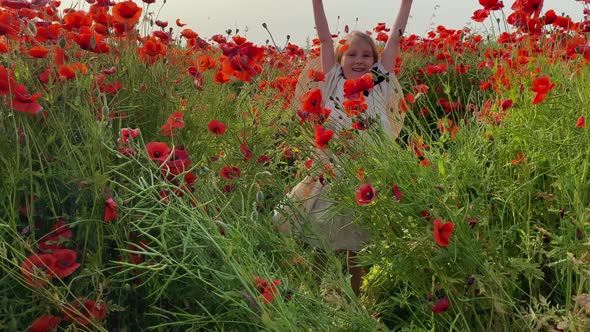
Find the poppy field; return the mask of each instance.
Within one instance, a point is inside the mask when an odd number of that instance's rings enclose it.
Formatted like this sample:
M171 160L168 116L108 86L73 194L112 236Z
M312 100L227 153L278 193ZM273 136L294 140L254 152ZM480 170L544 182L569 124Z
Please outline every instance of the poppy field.
M322 106L319 89L295 96L299 75L320 82L325 74L305 66L319 55L318 45L256 45L230 29L213 36L202 36L179 18L168 23L152 13L167 7L158 0L126 1L88 0L79 8L62 8L57 0L0 0L0 331L383 331L394 330L529 331L587 331L590 327L590 129L586 124L590 109L590 0L576 0L585 14L580 22L543 5L543 0L521 0L506 5L497 0L483 0L472 18L482 31L438 26L424 36L405 35L395 70L403 90L398 106L405 118L400 135L393 141L363 118L363 104L350 99L342 103L353 125L336 132L321 125L331 113ZM364 272L360 296L354 295L346 272L346 255L279 232L272 220L275 209L285 202L285 195L308 174L331 186L329 197L338 202L332 213L347 213L373 237L358 256ZM373 87L361 78L347 82L347 94L357 94ZM388 24L376 22L371 32L380 47L387 39ZM317 151L331 151L339 158L316 158Z

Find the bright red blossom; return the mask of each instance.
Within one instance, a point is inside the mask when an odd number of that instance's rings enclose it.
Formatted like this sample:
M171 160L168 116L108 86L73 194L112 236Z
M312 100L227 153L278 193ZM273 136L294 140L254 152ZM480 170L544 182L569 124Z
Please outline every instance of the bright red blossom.
M114 220L118 218L119 216L116 210L117 204L114 200L112 196L109 196L106 201L103 221L107 223Z
M486 20L489 17L490 11L486 9L479 9L474 12L472 17L470 18L477 22L482 22Z
M548 76L544 76L533 79L532 86L530 90L536 93L532 104L534 105L540 103L545 100L547 94L552 90L555 85Z
M39 244L39 250L46 252L54 251L56 249L60 249L63 245L62 241L69 239L73 236L73 232L69 227L64 221L60 219L51 229L51 232L42 237L38 242Z
M21 265L21 272L27 284L32 287L40 287L44 286L46 281L50 279L55 275L54 271L56 268L57 258L51 254L35 254L28 257Z
M240 150L244 157L244 160L248 161L249 160L252 158L253 154L249 149L247 146L246 142L243 142L240 146Z
M74 300L68 307L64 307L62 312L66 321L71 321L79 325L85 326L89 325L93 321L99 321L105 318L107 313L107 309L105 303L99 303L93 300L89 299L82 299L83 303L79 300Z
M112 7L113 18L117 23L121 23L125 24L130 27L136 24L141 16L142 12L142 8L138 6L132 1L124 1L116 4Z
M44 314L38 318L28 327L27 332L47 332L52 331L58 326L62 319L58 317L48 314Z
M441 219L434 219L434 228L433 232L435 241L439 246L446 247L449 245L450 238L454 231L454 224L451 222L447 222L443 224Z
M322 126L318 124L316 124L314 128L315 130L315 145L320 149L324 149L327 147L328 143L332 138L334 134L335 133L331 130L326 129Z
M184 128L185 124L183 117L184 114L180 111L176 111L171 114L167 120L167 121L160 129L162 133L163 136L172 137L176 136L175 135L173 131L175 129L180 129Z
M227 180L230 180L241 177L241 171L239 167L235 166L225 165L219 172L220 177L221 177Z
M64 278L70 275L77 269L80 267L80 264L76 262L77 257L77 253L70 249L57 249L53 251L53 254L56 259L55 269L55 273L58 278Z
M403 194L400 190L397 184L393 184L392 188L393 194L397 201L401 201L403 198Z
M172 150L170 149L166 143L160 142L150 142L146 144L146 149L151 160L158 161L159 164L163 163L169 156Z
M358 98L359 94L365 91L370 91L374 86L373 78L372 74L368 73L358 78L350 79L345 81L343 89L344 89L344 97L354 99Z
M19 112L31 114L36 114L42 111L43 107L37 103L37 99L41 96L41 93L36 93L32 95L28 92L26 87L21 84L16 84L13 88L13 99L7 102L14 110Z
M432 311L434 314L438 314L442 313L446 311L450 308L450 304L449 300L445 297L441 297L443 298L440 298L434 306L433 305Z
M223 135L227 129L227 125L215 119L213 120L211 120L208 125L208 128L213 134L218 135Z
M502 9L504 6L502 1L496 0L479 0L480 5L485 6L483 7L487 10L492 10L490 11Z
M376 193L374 189L371 185L367 183L360 186L359 187L356 192L356 201L358 205L367 205L371 203L375 198L376 197Z

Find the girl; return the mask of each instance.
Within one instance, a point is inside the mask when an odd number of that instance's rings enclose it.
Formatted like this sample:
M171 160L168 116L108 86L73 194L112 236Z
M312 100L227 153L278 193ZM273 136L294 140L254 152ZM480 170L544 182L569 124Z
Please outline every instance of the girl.
M391 100L397 101L401 90L393 72L396 58L399 52L400 41L405 29L413 0L401 0L401 6L379 60L377 45L370 36L362 32L354 31L346 35L335 48L324 11L322 0L312 0L315 24L320 42L320 51L321 69L325 74L325 81L319 85L326 106L332 111L324 125L336 132L343 129L350 129L353 124L353 119L343 111L343 103L346 99L344 86L347 80L360 78L371 72L374 87L361 97L367 108L361 115L368 122L377 122L390 137L396 138L400 131L403 118L399 112L391 113L389 109L397 110L397 102L392 105ZM292 223L298 219L294 212L305 213L315 234L325 239L333 250L347 250L347 263L348 271L351 275L351 287L358 295L361 282L361 268L357 266L356 257L357 251L369 241L369 234L354 223L350 215L330 214L330 207L336 204L322 193L326 190L318 179L308 176L291 191L288 196L296 209L286 209L281 205L281 212L275 210L274 221L280 224L279 229L285 233L291 233ZM322 163L333 155L320 155L316 152L316 158ZM299 231L304 223L295 224ZM304 69L302 76L307 74ZM302 85L300 81L298 87Z
M395 62L400 50L400 41L406 27L413 0L401 0L401 5L394 23L391 28L389 37L382 52L380 61L376 45L372 38L363 32L353 31L343 38L344 42L339 42L335 49L324 10L322 0L312 0L313 4L314 18L320 44L320 54L322 70L326 75L326 82L320 85L326 104L332 111L328 120L328 126L339 128L350 128L352 121L335 103L339 101L344 101L344 84L346 80L360 77L370 72L374 73L374 88L366 98L367 110L363 113L370 117L377 117L385 132L390 134L395 139L402 127L390 121L391 117L387 108L387 102L395 92L391 83L397 81L393 73ZM347 249L347 268L351 276L351 286L358 295L361 281L361 270L356 261L356 254L362 245L368 241L368 234L346 218L335 217L324 230L332 249ZM389 80L380 80L378 76L385 76Z
M328 120L328 126L339 128L350 128L352 121L340 108L336 106L336 102L344 100L344 84L346 80L360 77L370 72L373 73L375 86L366 98L367 110L363 113L370 117L376 117L381 124L385 132L394 138L399 134L402 126L392 122L387 105L392 94L402 91L394 91L392 83L397 81L393 73L395 62L400 50L400 41L406 27L413 0L401 0L401 5L387 41L381 55L380 61L376 45L372 38L363 32L354 31L345 36L335 49L324 10L322 0L312 0L315 24L320 42L320 54L322 70L326 73L326 82L320 85L326 104L332 111ZM351 286L358 295L361 281L361 270L356 261L356 254L362 245L368 241L368 234L344 216L338 216L327 222L330 226L323 229L328 241L333 249L347 249L347 268L351 276ZM385 80L379 78L384 76L389 78ZM397 121L403 120L399 116ZM322 202L319 198L317 204Z

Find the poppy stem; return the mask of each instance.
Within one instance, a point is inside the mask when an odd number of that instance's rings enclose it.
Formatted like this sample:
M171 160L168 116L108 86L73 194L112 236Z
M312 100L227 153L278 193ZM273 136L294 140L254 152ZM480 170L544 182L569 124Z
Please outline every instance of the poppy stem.
M281 52L281 50L277 45L272 35L272 34L268 28L266 23L262 23L262 27L267 31L270 37L273 44L278 51Z

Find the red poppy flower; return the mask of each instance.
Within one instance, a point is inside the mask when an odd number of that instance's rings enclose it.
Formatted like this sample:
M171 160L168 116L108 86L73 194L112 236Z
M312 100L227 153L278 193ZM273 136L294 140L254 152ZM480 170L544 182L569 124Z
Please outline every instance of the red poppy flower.
M178 27L183 27L187 25L183 23L181 23L180 18L177 18L175 22Z
M427 85L423 84L420 84L413 87L413 91L416 93L426 94L429 90L429 87Z
M393 184L392 188L393 194L397 201L401 201L403 198L403 193L402 193L397 185L398 184Z
M429 75L435 74L446 73L447 71L447 65L446 63L442 63L442 64L435 65L431 65L426 67L426 73Z
M139 134L140 132L139 128L132 129L130 128L122 128L120 131L120 136L117 140L119 144L125 144L129 143L129 139L132 138L136 138Z
M167 27L168 26L168 22L166 21L157 20L156 19L155 24L158 26L162 28L162 29Z
M117 81L118 82L115 82L107 84L100 84L99 89L102 93L107 94L115 94L119 92L122 88L123 87L122 83Z
M7 53L10 49L10 48L6 42L7 41L0 41L0 53L2 54Z
M87 66L81 63L70 63L72 64L68 64L59 66L58 71L59 77L63 79L70 80L75 79L77 74L86 74L88 70Z
M92 18L89 13L83 10L74 10L69 12L65 15L63 19L64 23L63 28L69 31L78 30L83 27L88 27L92 26L93 22Z
M35 254L28 257L21 265L21 272L27 284L33 287L42 287L46 281L54 276L55 267L57 263L57 258L51 254Z
M351 127L356 130L360 130L359 131L370 129L369 128L367 121L357 119L352 123Z
M345 114L346 112L347 117L352 117L360 115L362 113L368 109L368 105L366 104L364 96L362 94L358 96L360 97L359 98L349 99L345 100L342 104L342 105L345 109Z
M439 246L446 247L449 245L449 241L454 231L454 224L451 222L447 222L441 225L442 219L434 219L434 228L433 232L435 241Z
M180 111L176 111L171 114L167 120L167 121L160 129L162 133L163 136L172 137L176 136L175 135L172 129L181 129L185 127L185 123L183 119L183 113Z
M585 118L584 116L580 116L577 120L576 127L581 128L585 128Z
M344 89L344 97L347 98L353 98L353 99L357 98L359 94L365 91L370 91L374 86L373 78L372 74L368 73L358 78L350 79L345 81L343 89Z
M104 222L109 222L114 220L118 218L119 216L116 210L117 204L114 200L112 196L109 196L106 201L104 215Z
M544 20L544 24L546 25L553 24L556 20L558 16L557 15L556 13L552 8L545 13Z
M512 5L511 9L515 11L523 11L526 15L531 16L538 17L541 11L543 6L544 0L516 0L514 4Z
M51 251L58 249L64 244L60 243L65 239L69 239L73 236L73 232L69 227L64 221L60 219L51 229L51 232L42 237L39 241L39 249L44 252Z
M151 37L143 42L143 47L138 48L139 55L142 60L150 63L154 63L156 61L162 56L166 56L166 45L154 37Z
M14 77L11 71L6 68L2 66L0 66L0 95L6 95L10 93L15 83Z
M43 107L37 103L37 99L41 96L41 93L36 93L32 95L28 92L25 86L21 84L16 84L13 88L12 92L14 97L11 101L8 101L8 105L12 107L16 111L31 114L36 114L42 111Z
M526 161L526 158L524 158L524 153L522 152L518 152L516 156L516 158L511 160L511 164L516 165L520 164Z
M425 218L428 221L432 220L431 219L431 215L429 211L425 210L421 210L420 212L421 216Z
M80 300L75 300L67 307L63 308L62 312L66 321L72 321L79 325L85 326L89 325L93 321L100 321L106 317L107 309L105 303L97 303L96 301L88 299L83 299L83 303L80 302Z
M332 138L334 134L333 130L329 130L325 129L322 125L316 124L314 128L315 128L315 145L320 149L324 149L327 147L328 143Z
M241 177L241 171L239 167L235 166L232 166L226 165L219 171L219 175L223 178L227 180L230 180Z
M505 100L501 100L500 105L504 111L512 107L513 106L513 102L512 99L509 99Z
M163 161L167 159L171 152L171 150L166 143L160 142L150 142L146 144L146 149L151 160L157 161L161 164Z
M168 181L172 181L175 177L183 173L191 167L192 163L189 159L178 159L174 158L176 159L169 160L162 165L160 171L165 176Z
M226 132L227 128L227 125L215 119L213 120L211 120L208 124L208 128L213 134L218 135L222 135Z
M479 0L480 5L484 6L484 9L493 11L494 10L498 10L504 8L503 2L498 0Z
M53 251L53 255L56 259L55 269L55 273L58 278L64 278L72 274L76 269L80 267L80 264L76 262L77 257L77 253L70 249L57 249Z
M275 287L281 284L281 281L277 280L273 280L273 283L265 288L261 295L264 304L269 304L273 302L275 297L278 292L277 288Z
M227 75L221 71L217 71L215 75L214 76L214 82L218 84L223 84L229 82L231 78L232 77Z
M27 52L28 55L35 58L42 58L46 57L49 52L45 47L39 46L35 46L30 49Z
M369 204L375 199L376 195L376 193L374 189L371 185L367 183L360 186L359 187L356 192L356 201L358 205L365 205Z
M0 3L3 6L14 9L20 9L25 8L29 9L32 7L32 3L28 1L24 0L2 0Z
M183 29L181 33L181 36L187 39L193 39L198 37L198 34L194 31L191 29Z
M220 44L224 44L228 42L227 41L226 37L220 34L215 34L217 35L213 35L210 39Z
M255 276L254 279L254 283L255 287L258 291L262 293L267 286L268 284L266 280L259 276Z
M435 314L439 314L444 312L448 310L450 306L449 300L445 297L441 297L437 302L432 308L432 312Z
M530 90L536 93L533 101L533 105L540 103L545 100L546 96L553 88L555 84L551 82L549 76L544 76L533 79L532 83L533 87Z
M270 157L266 155L262 155L257 158L257 163L263 164L266 163L270 162Z
M58 326L62 319L58 317L48 314L44 314L38 318L28 327L27 332L47 332L52 331Z
M318 71L311 69L310 68L308 77L313 81L316 82L325 82L325 75L323 71Z
M112 8L112 12L113 18L115 22L125 24L129 27L133 26L138 22L140 17L142 13L142 8L138 6L132 1L125 1L115 4Z
M111 0L86 0L86 2L87 2L94 5L94 6L101 7L108 7L113 6L116 4Z
M240 146L240 150L244 156L244 160L248 161L249 160L251 159L253 154L252 153L248 148L245 142L243 142Z
M302 96L303 103L302 104L302 110L311 113L318 113L320 108L322 107L322 93L320 89L315 89L308 92Z

